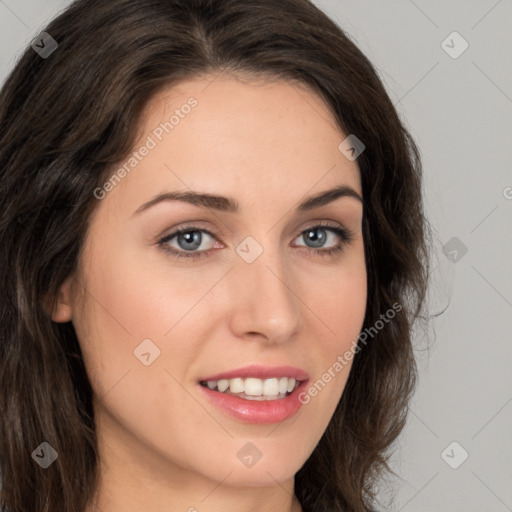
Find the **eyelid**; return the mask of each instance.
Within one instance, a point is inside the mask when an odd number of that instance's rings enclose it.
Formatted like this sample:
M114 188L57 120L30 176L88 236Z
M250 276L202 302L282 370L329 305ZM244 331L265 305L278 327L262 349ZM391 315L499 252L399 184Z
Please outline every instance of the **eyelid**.
M314 220L307 223L306 227L304 227L299 230L297 236L301 234L309 229L316 227L326 227L338 229L347 230L348 232L348 229L344 227L341 223L332 221Z
M213 237L217 239L227 237L227 233L216 229L211 227L211 225L202 221L191 221L178 224L174 227L167 229L162 234L157 237L159 241L165 238L167 239L180 233L180 232L197 231L203 231L209 233Z
M185 233L189 232L198 231L203 233L207 233L211 237L218 243L223 243L219 241L219 235L211 230L206 228L199 225L181 225L169 231L170 233L158 237L157 245L163 245L173 239L181 233ZM210 251L211 249L200 251L191 251L191 254L195 253L198 254L204 253Z

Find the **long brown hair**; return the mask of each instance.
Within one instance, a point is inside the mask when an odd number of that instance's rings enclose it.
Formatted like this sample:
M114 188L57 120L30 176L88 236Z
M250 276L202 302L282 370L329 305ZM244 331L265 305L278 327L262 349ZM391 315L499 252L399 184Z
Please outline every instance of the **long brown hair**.
M184 79L226 70L300 82L321 96L344 134L355 134L366 146L358 158L364 199L363 231L368 279L368 298L364 329L371 329L395 303L396 314L383 328L360 344L344 393L322 439L295 478L295 492L305 512L364 511L373 506L376 479L387 472L389 451L405 424L408 403L415 386L416 370L411 339L411 326L423 313L428 265L428 225L423 212L421 188L421 163L418 149L400 119L373 66L350 39L333 21L307 0L76 0L44 29L59 45L45 59L30 47L24 52L0 91L0 195L3 205L0 220L0 459L3 481L0 504L5 512L84 512L98 484L98 456L91 387L82 361L79 343L71 323L55 324L46 311L54 306L60 285L76 269L89 218L97 203L94 191L109 178L113 165L125 158L137 140L137 128L144 108L156 93ZM58 459L43 472L30 455L45 440L58 452Z

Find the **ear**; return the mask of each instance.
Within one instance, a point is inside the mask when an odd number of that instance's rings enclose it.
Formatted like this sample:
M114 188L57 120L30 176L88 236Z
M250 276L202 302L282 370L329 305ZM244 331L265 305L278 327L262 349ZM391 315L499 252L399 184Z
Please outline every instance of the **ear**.
M72 317L72 287L73 277L70 275L62 285L59 291L56 304L54 309L51 313L51 317L54 322L62 323L71 321Z

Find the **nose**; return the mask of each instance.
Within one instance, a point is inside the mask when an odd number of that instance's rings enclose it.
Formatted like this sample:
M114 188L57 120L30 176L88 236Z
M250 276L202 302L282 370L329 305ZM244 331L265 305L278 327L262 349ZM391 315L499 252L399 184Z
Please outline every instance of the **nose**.
M293 288L291 272L277 251L271 255L269 251L265 251L255 262L247 263L241 259L235 263L235 267L229 276L232 286L231 328L235 336L242 338L263 340L269 343L283 343L290 339L300 330L302 323L301 308L302 302Z

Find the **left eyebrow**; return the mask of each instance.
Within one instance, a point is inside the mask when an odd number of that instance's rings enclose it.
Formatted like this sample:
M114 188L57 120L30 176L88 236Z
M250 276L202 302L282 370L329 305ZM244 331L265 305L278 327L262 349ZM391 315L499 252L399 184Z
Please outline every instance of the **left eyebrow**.
M301 212L310 210L327 204L341 197L353 197L363 203L362 197L352 188L346 185L342 185L335 188L318 194L307 199L299 204L297 211Z
M209 208L230 213L234 213L239 214L241 210L240 205L235 199L217 195L197 193L193 191L181 192L175 191L159 194L149 201L141 205L133 214L138 214L159 203L165 201L177 201L186 202L200 207ZM342 185L320 193L314 196L309 197L298 205L296 210L300 212L308 211L322 206L342 197L352 197L363 203L363 200L359 193L352 188L346 185Z

